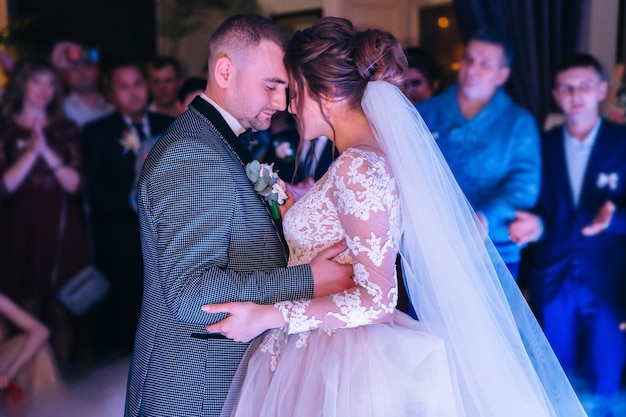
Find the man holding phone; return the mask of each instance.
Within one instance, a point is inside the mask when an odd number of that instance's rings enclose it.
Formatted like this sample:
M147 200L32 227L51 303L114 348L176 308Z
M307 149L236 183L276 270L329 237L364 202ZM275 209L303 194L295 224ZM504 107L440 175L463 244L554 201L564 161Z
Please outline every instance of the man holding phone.
M88 48L76 43L64 41L56 44L53 50L51 61L59 70L63 80L69 91L64 104L64 109L66 116L75 122L80 127L113 111L113 107L104 97L99 90L98 85L100 74L100 56L98 48Z

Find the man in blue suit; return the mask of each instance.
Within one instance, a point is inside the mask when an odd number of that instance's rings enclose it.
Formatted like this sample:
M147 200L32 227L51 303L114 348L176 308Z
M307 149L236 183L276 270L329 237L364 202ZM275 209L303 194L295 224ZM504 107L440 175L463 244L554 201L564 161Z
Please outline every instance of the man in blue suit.
M510 226L511 239L521 244L541 234L537 242L528 248L529 288L531 300L537 308L545 333L561 363L570 376L584 375L592 392L603 401L619 393L621 374L625 359L625 341L619 325L624 319L626 300L626 127L601 119L598 109L607 92L607 83L603 77L601 66L595 58L587 54L578 54L566 61L556 73L553 96L565 115L565 124L546 133L542 142L543 176L539 201L534 211L538 218L529 213L518 213L518 220Z

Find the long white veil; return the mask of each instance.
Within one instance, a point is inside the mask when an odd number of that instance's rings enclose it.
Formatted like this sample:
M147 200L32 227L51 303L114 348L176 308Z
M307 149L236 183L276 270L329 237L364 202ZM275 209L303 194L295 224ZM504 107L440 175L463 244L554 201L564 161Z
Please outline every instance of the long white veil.
M415 310L425 329L444 339L459 399L458 416L503 417L532 417L549 416L574 417L586 415L558 361L521 293L490 240L486 239L473 210L460 189L426 125L415 108L396 87L386 82L375 81L368 84L361 104L380 145L390 162L400 190L403 225L403 235L400 249L405 282Z

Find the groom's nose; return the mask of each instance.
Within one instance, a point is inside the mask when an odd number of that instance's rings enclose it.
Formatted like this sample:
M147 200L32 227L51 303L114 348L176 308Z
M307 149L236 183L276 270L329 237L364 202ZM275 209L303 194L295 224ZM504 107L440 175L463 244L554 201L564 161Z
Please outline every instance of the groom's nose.
M270 102L273 109L277 111L282 111L286 109L287 97L287 93L286 88L276 88L272 93L271 102Z

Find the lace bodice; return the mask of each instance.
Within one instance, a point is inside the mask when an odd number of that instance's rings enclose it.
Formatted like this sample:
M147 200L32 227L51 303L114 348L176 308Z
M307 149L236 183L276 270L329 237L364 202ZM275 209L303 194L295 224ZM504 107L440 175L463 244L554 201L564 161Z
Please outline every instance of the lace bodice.
M312 189L287 212L284 222L284 231L290 250L289 265L307 264L322 250L343 239L347 241L348 249L339 261L353 263L355 287L338 294L312 300L288 301L275 304L288 322L288 333L298 333L318 328L327 329L354 327L391 319L397 300L395 262L400 233L400 222L397 186L387 162L382 155L364 148L351 148L343 153L333 164L326 175L315 184Z

